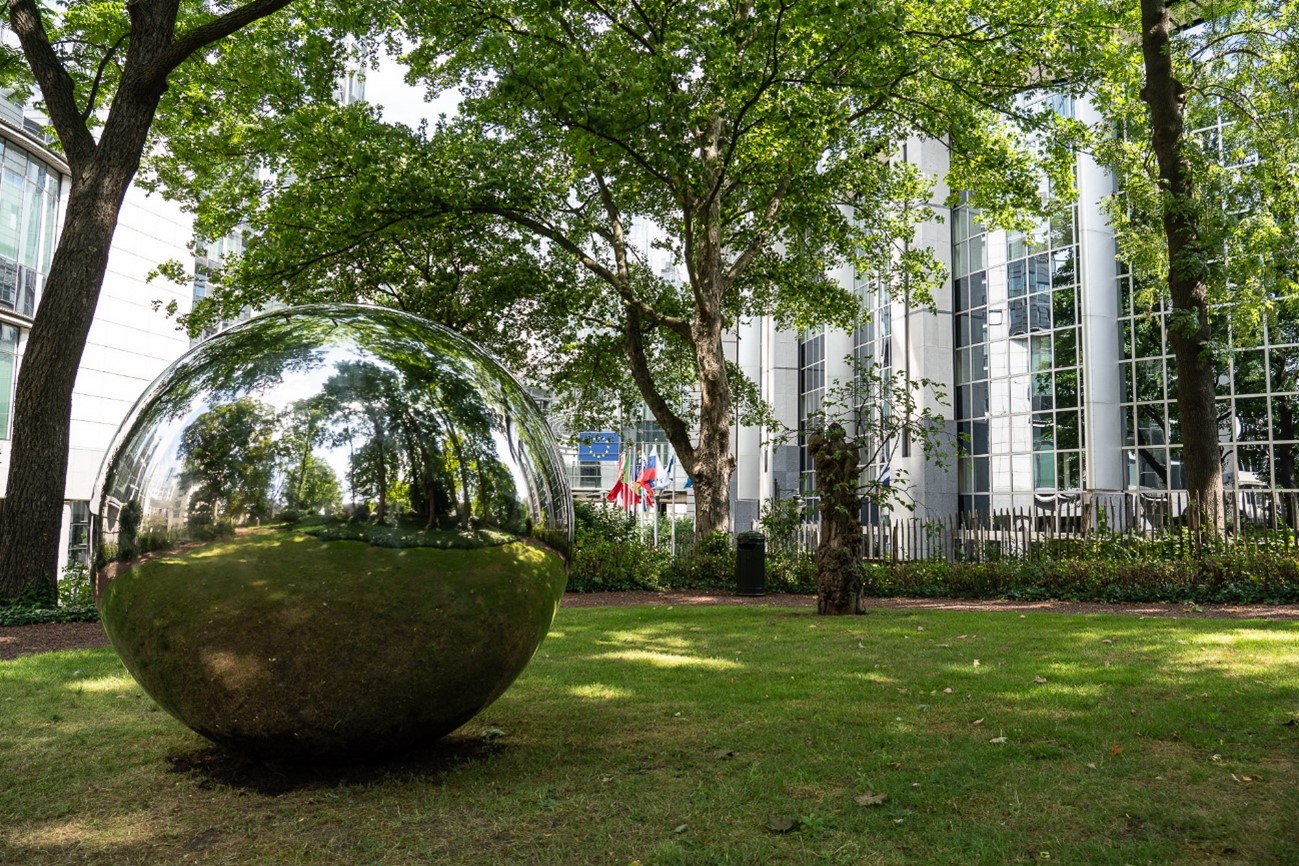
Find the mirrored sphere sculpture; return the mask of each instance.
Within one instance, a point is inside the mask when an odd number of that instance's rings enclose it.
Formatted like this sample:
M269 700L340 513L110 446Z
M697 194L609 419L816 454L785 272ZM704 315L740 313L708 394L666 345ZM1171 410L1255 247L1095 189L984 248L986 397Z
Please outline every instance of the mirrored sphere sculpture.
M520 384L476 346L444 329L404 313L360 306L319 305L265 314L197 346L152 384L127 417L105 461L94 500L97 586L104 629L132 675L160 706L212 741L266 757L286 760L351 759L425 743L462 725L502 693L533 656L551 624L566 582L573 518L567 483L546 423Z

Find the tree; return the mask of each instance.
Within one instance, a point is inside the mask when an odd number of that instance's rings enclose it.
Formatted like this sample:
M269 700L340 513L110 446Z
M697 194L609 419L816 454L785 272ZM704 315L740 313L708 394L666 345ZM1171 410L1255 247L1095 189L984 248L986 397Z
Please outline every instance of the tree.
M1140 40L1112 43L1097 99L1107 118L1097 152L1118 177L1121 193L1112 210L1122 257L1131 265L1135 280L1156 287L1143 298L1153 311L1168 303L1167 336L1176 360L1177 413L1184 478L1189 498L1187 517L1193 531L1214 536L1225 528L1220 432L1223 419L1215 401L1218 376L1225 374L1228 327L1239 337L1259 330L1268 310L1296 296L1294 260L1299 251L1295 198L1296 133L1292 91L1296 57L1291 34L1298 20L1294 3L1268 0L1207 4L1142 0L1140 21L1128 21L1128 32L1139 27Z
M149 141L150 129L175 72L192 57L205 66L216 43L288 6L291 0L188 2L177 0L131 0L123 4L68 4L29 0L8 0L9 25L19 41L26 66L20 69L15 51L6 46L0 56L4 84L33 79L72 173L62 233L56 246L17 381L14 409L13 443L6 496L0 511L0 598L14 598L27 587L52 600L54 596L73 387L86 337L93 317L121 204Z
M861 565L862 506L910 508L905 472L892 466L905 436L920 449L926 460L942 465L949 457L945 420L931 408L921 408L921 395L928 390L940 404L946 397L930 380L910 378L903 370L885 376L878 365L848 358L853 370L852 380L837 384L828 391L823 407L806 420L806 444L814 465L821 533L815 554L818 612L821 616L864 613L863 576ZM888 467L888 472L862 472L871 465Z
M227 278L245 302L279 292L290 275L312 273L334 287L355 271L356 251L397 250L432 231L457 231L464 225L535 243L532 254L545 272L566 275L539 305L564 326L556 355L536 352L530 368L608 408L635 395L649 407L694 483L700 538L727 525L733 460L728 443L742 383L723 354L723 332L743 317L772 314L785 326L853 323L859 311L852 295L825 275L832 265L906 274L917 303L938 269L926 253L903 244L926 215L930 183L896 153L909 136L943 139L955 157L949 184L969 192L990 223L1039 208L1040 162L1023 147L1014 123L1017 93L1035 85L1086 23L1070 3L892 2L619 2L558 8L548 3L487 1L410 7L406 21L420 46L407 57L412 74L435 88L458 86L467 94L457 119L429 131L387 130L362 108L259 119L229 111L185 145L197 166L207 137L233 129L264 142L264 163L283 182L253 197L211 160L190 176L163 165L160 179L190 189L203 214L235 214L253 229L247 256ZM1067 153L1047 147L1042 154L1061 190L1069 187ZM333 153L322 165L310 139L330 138ZM633 239L647 224L662 233L649 248ZM1043 129L1053 118L1019 114L1016 123ZM288 145L271 157L271 143Z
M181 483L194 490L191 500L191 520L214 523L223 518L236 521L246 517L264 518L270 516L270 496L277 455L276 440L277 423L274 412L269 406L244 396L234 402L218 405L200 415L182 433L177 455L182 461Z

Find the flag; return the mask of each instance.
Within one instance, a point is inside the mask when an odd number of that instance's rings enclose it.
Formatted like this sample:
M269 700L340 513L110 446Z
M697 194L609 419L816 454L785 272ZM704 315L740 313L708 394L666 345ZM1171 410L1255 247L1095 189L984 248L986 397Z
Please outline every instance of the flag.
M671 454L664 470L660 475L655 485L657 489L661 490L670 486L675 487L675 479L674 475L675 469L675 454Z
M657 456L651 452L643 461L638 461L640 468L635 483L636 487L642 498L642 506L653 504L655 482L657 475Z
M631 487L624 476L625 456L620 454L618 463L617 478L611 490L606 496L607 501L625 508L633 504L635 496Z

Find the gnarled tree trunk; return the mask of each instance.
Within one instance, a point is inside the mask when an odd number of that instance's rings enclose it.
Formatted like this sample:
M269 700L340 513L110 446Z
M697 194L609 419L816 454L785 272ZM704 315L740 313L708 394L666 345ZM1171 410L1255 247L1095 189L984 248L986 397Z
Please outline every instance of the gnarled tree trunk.
M860 478L859 454L856 445L846 441L846 433L841 425L832 422L822 430L814 430L807 438L807 447L814 464L821 521L821 535L815 556L817 577L818 615L864 614L863 577L861 562L861 499L858 489Z

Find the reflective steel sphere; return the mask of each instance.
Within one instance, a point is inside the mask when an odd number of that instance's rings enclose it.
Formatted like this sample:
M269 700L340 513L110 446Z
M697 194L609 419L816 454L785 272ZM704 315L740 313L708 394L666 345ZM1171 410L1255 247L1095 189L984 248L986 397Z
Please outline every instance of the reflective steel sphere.
M350 759L425 743L459 727L499 696L529 662L549 628L564 589L572 529L571 496L547 425L523 388L482 350L441 327L401 312L357 306L319 305L264 314L197 346L152 384L127 417L104 463L94 502L99 607L108 637L132 674L159 705L206 738L236 749L285 760Z

